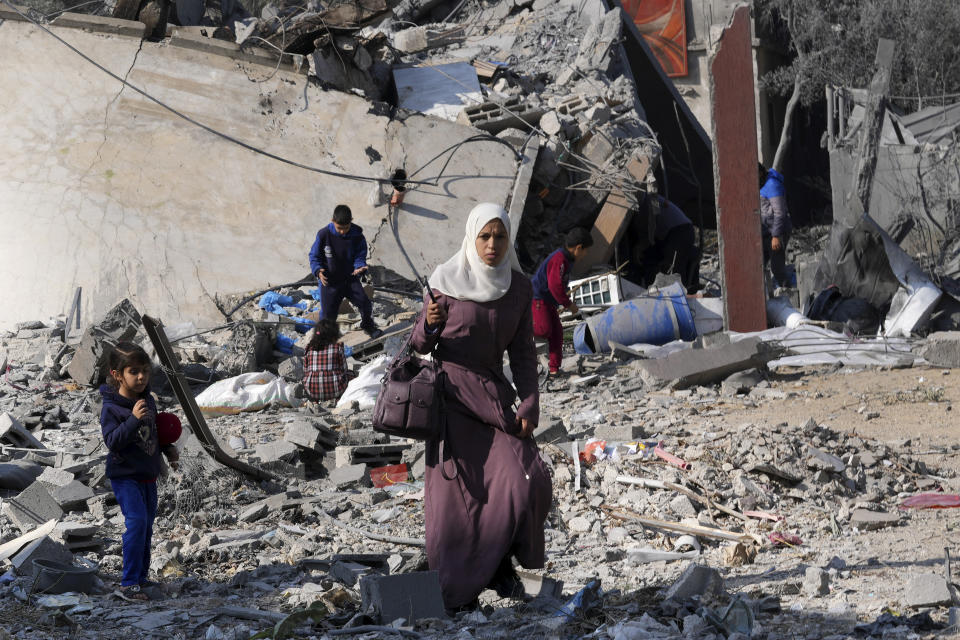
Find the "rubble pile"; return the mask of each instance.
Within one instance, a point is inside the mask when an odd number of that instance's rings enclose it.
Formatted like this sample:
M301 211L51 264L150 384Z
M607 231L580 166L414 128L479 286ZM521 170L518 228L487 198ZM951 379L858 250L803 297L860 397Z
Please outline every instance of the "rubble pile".
M274 475L272 480L257 479L216 463L193 436L184 438L180 468L162 479L151 570L161 582L149 603L125 602L113 591L121 569L120 542L124 522L105 478L95 393L60 377L41 356L62 340L62 329L32 325L1 337L8 368L0 388L0 484L3 494L1 554L10 568L0 588L2 609L35 604L34 614L0 624L19 638L57 637L73 628L76 637L109 637L119 622L145 632L209 638L244 638L284 621L301 633L323 638L323 629L391 624L403 598L415 588L417 619L402 627L427 638L500 637L511 632L526 637L677 638L790 637L801 605L837 594L836 586L857 580L849 565L871 558L862 537L898 530L916 516L896 508L904 496L953 485L953 470L933 469L910 453L909 442L880 442L810 421L726 426L718 420L728 406L759 407L807 392L781 390L759 377L740 374L714 386L651 392L630 363L591 357L568 361L568 378L545 385L541 423L536 436L553 475L555 509L547 520L547 569L543 576L521 572L529 602L505 600L485 591L481 610L448 619L434 597L423 551L423 443L393 442L369 428L370 409L272 406L256 412L210 417L207 425L241 459ZM61 595L32 593L34 560L97 568L91 588ZM904 606L937 607L942 578L932 573L905 591ZM178 341L177 353L207 362L216 374L217 339L205 334ZM852 617L810 622L821 636L850 632ZM787 580L776 572L800 548L809 562ZM172 394L160 391L160 407L179 411ZM739 580L757 572L766 576L747 589ZM242 333L225 331L223 344L235 344Z

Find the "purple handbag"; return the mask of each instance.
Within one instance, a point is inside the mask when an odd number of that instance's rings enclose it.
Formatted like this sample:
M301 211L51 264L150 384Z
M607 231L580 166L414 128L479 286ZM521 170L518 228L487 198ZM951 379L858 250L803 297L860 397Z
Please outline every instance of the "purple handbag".
M441 437L444 424L443 372L438 361L417 357L410 348L410 337L388 366L381 383L381 389L374 408L372 421L374 430L393 436L425 440L433 440Z

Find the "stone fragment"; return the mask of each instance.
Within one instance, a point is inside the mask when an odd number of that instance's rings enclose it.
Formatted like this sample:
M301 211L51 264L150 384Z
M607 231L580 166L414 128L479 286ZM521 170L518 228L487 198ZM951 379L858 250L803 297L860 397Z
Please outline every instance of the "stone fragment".
M50 492L50 494L63 510L68 511L82 509L86 504L88 500L94 496L94 491L86 485L76 480L74 480L64 486L57 487Z
M18 495L5 501L4 508L7 514L14 522L21 531L25 532L52 519L59 520L64 516L61 508L42 483L36 481Z
M559 114L555 111L551 110L545 114L540 118L539 127L544 133L550 136L557 136L563 129Z
M674 514L681 518L690 517L696 517L697 512L695 507L689 498L685 495L678 495L670 501L669 505Z
M324 425L305 420L297 420L288 424L285 429L284 440L303 448L322 453L328 448L334 447L336 442L336 433Z
M807 446L807 452L809 456L807 460L808 468L830 471L838 473L842 473L846 467L841 459L833 455L811 446Z
M946 332L937 332L929 335L924 346L919 354L932 365L953 368L960 368L960 331L950 331Z
M33 435L22 423L9 413L0 414L0 441L15 447L24 448L45 449L44 445L38 440Z
M590 531L592 523L589 519L582 516L576 516L568 521L567 525L571 531L582 533Z
M331 471L328 478L329 482L339 489L345 488L352 485L363 486L373 486L366 469L366 465L362 463L340 466Z
M562 421L557 419L544 420L539 426L538 426L533 435L538 444L562 442L569 441L569 435Z
M603 423L596 425L594 432L594 437L611 443L615 442L622 443L634 442L643 438L645 434L642 425L638 424L618 424L616 425Z
M62 487L66 486L75 480L75 474L59 468L50 467L46 467L37 479L51 489L58 487Z
M292 356L279 363L278 367L278 375L289 382L299 382L303 380L304 373L303 360L301 356Z
M809 597L817 597L827 595L830 590L829 586L830 578L829 573L817 567L808 567L805 572L805 575L802 587L804 593Z
M272 352L272 343L267 332L259 329L251 322L242 322L235 327L229 341L225 346L217 368L222 370L231 376L259 370L259 362L266 361Z
M70 376L76 383L94 386L104 378L106 365L114 344L133 339L141 324L140 314L131 302L125 298L108 312L95 324L87 328L67 369Z
M293 462L297 459L298 448L295 444L284 440L276 440L270 442L258 444L255 448L254 455L263 463L278 461Z
M619 8L615 8L605 14L603 18L589 26L582 38L578 54L573 65L578 69L585 72L596 70L605 72L612 59L611 51L615 44L620 38L622 25Z
M865 509L859 508L854 510L850 517L850 525L859 529L867 531L880 529L889 526L897 524L899 520L899 515L885 512L872 511Z
M903 599L903 604L908 607L915 608L948 605L952 603L952 597L949 586L944 578L932 573L916 574L910 579L905 588Z
M664 598L679 601L687 600L695 596L715 598L724 592L724 580L717 570L700 564L691 563L674 583L667 589Z
M382 624L388 624L400 618L405 619L409 625L422 618L446 618L437 571L428 571L391 575L372 575L361 577L360 584L363 611L370 611Z
M729 376L723 381L721 386L724 393L730 395L734 395L742 393L748 393L765 379L760 370L756 368L746 370L734 373Z

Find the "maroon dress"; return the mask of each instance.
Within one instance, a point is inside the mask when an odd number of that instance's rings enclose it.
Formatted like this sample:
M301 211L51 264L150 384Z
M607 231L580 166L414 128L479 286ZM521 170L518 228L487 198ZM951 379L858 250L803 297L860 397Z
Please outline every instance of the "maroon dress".
M430 568L438 570L446 607L455 608L472 602L491 581L503 559L513 554L525 568L543 568L545 559L544 524L552 499L551 479L532 438L518 439L517 416L537 423L539 416L537 365L531 318L532 286L527 278L514 270L510 288L502 298L488 302L462 301L435 293L449 316L442 329L430 335L422 318L416 323L412 338L413 349L426 354L437 344L437 355L446 374L447 434L441 461L438 442L428 443L426 453L425 488L426 549ZM503 374L502 361L504 351L508 351L516 392Z

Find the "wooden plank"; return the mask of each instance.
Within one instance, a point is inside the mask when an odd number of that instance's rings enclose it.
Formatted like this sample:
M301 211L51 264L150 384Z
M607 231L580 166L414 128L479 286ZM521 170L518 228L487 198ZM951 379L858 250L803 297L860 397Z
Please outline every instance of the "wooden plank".
M591 230L593 245L587 249L585 255L574 263L571 272L571 278L578 278L586 276L592 267L606 263L613 257L615 249L629 225L631 210L630 202L621 190L615 189L610 192Z
M12 540L0 545L0 561L6 562L26 545L38 539L51 533L59 520L51 519L44 524Z

